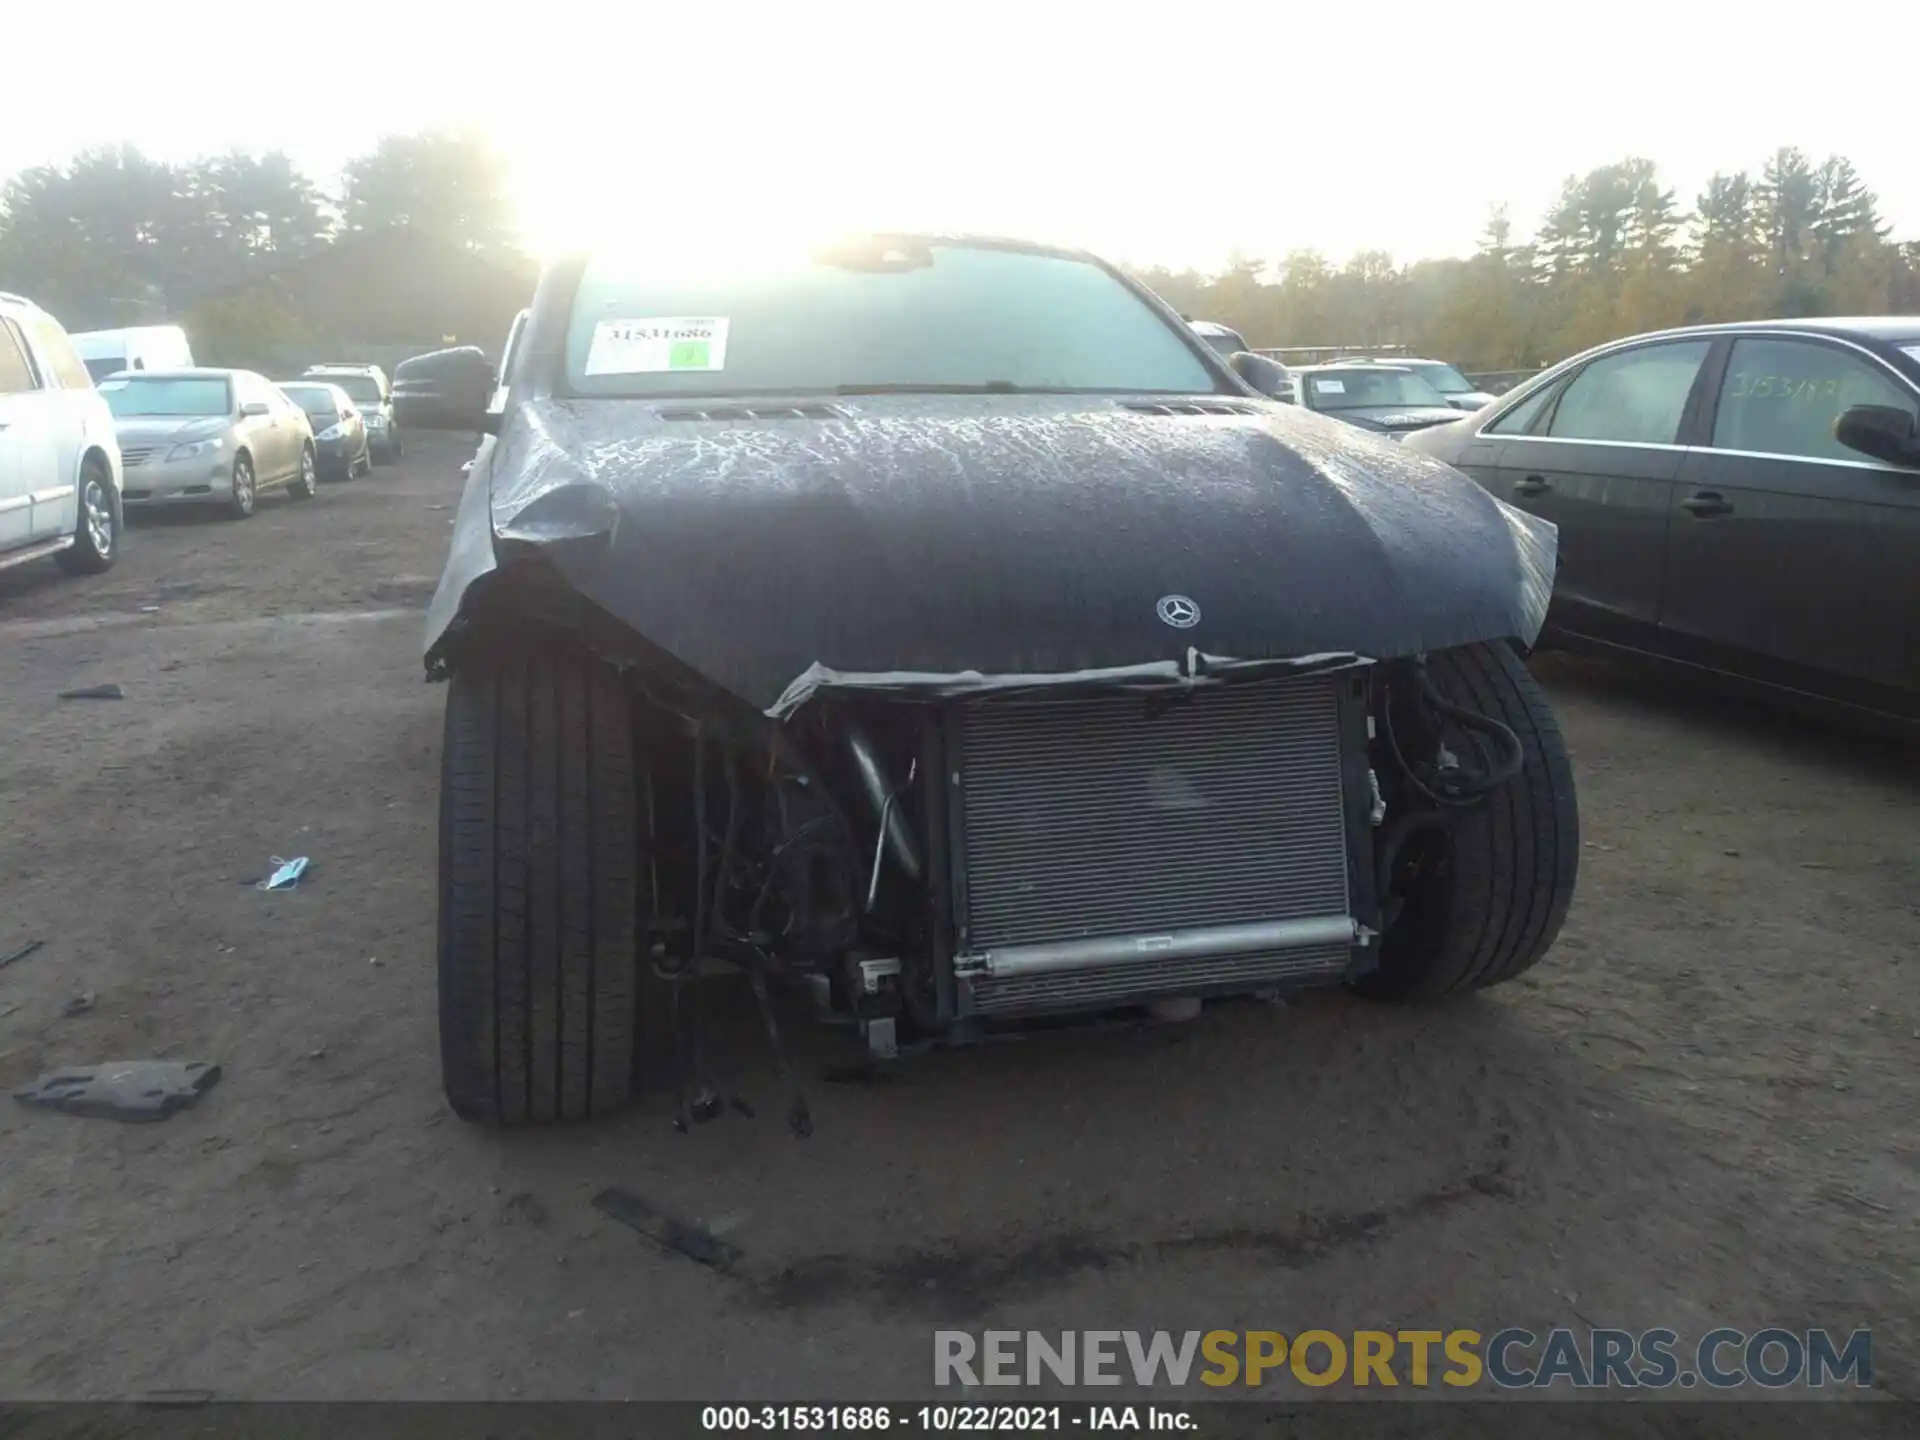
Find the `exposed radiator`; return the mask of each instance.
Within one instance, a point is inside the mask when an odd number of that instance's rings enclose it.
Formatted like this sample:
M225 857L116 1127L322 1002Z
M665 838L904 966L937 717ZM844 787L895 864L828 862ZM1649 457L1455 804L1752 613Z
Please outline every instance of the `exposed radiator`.
M1185 695L1132 693L1058 700L986 700L963 706L959 721L960 860L965 888L960 966L975 1011L1032 1013L1340 973L1351 954L1337 924L1350 914L1346 819L1342 783L1339 687L1353 679L1350 672L1204 689Z

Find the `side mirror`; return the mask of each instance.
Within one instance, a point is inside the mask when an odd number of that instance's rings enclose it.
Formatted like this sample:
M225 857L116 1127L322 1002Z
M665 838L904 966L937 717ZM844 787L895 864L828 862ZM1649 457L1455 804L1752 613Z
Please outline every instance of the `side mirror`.
M403 361L395 368L393 386L394 421L403 429L454 431L472 433L481 431L494 380L493 368L478 347L466 346L432 352Z
M1228 357L1228 365L1237 375L1257 392L1271 399L1287 401L1294 397L1291 377L1285 367L1267 357L1241 350Z
M1836 439L1848 448L1889 464L1906 467L1920 467L1920 437L1916 437L1916 422L1913 414L1900 408L1870 405L1854 406L1842 413L1834 423L1833 433Z
M269 406L264 402L252 401L243 403L239 412L242 418L260 417L269 414Z

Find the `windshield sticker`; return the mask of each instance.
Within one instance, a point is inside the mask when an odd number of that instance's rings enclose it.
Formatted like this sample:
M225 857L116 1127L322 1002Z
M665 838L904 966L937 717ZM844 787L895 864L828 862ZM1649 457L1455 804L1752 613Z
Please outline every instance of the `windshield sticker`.
M595 326L585 366L585 375L608 375L719 371L724 369L729 320L723 317L660 317L601 320Z
M1323 394L1345 394L1344 381L1337 379L1317 379L1314 383L1316 393Z

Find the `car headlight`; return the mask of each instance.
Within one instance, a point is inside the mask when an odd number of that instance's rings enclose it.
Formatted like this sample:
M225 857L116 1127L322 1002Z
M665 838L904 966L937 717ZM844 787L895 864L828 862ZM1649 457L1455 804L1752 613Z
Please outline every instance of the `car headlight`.
M210 438L182 443L171 447L166 456L166 461L170 462L188 459L216 452L224 447L224 437L216 436Z
M345 430L341 424L336 423L319 432L315 438L322 441L329 441L342 438Z
M383 428L386 422L385 416L378 412L368 413L364 418L367 425L371 428L376 429Z

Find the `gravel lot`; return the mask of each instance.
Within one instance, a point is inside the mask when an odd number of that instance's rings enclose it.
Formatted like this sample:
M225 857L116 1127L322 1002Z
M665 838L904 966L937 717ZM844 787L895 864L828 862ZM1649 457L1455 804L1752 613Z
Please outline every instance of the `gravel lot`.
M461 1125L438 1094L432 963L436 775L441 691L423 684L416 646L458 495L463 445L444 440L304 506L269 498L248 524L162 517L139 527L109 576L72 582L44 564L0 576L0 954L38 937L45 947L0 972L0 1079L14 1086L53 1066L146 1056L218 1060L225 1078L194 1110L143 1127L0 1105L0 1396L74 1398L202 1388L224 1397L867 1397L927 1392L936 1325L1060 1328L1649 1327L1872 1326L1881 1388L1920 1397L1920 768L1912 749L1685 693L1594 663L1542 658L1579 770L1585 841L1580 894L1556 952L1521 984L1441 1010L1389 1010L1333 994L1286 1006L1220 1005L1188 1025L1081 1032L914 1059L878 1085L823 1084L831 1038L805 1041L818 1133L793 1140L762 1048L737 1020L722 1052L756 1111L677 1135L660 1100L615 1123L504 1138ZM746 1259L727 1277L655 1250L588 1204L610 1183L723 1227ZM297 893L264 895L239 883L297 852L315 864ZM61 701L61 689L112 681L124 701Z

